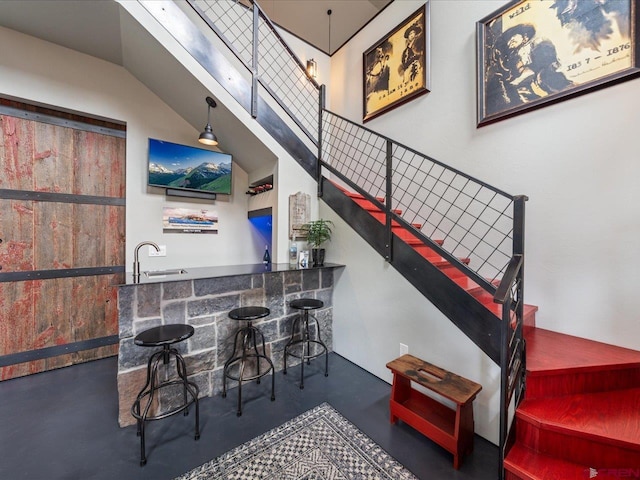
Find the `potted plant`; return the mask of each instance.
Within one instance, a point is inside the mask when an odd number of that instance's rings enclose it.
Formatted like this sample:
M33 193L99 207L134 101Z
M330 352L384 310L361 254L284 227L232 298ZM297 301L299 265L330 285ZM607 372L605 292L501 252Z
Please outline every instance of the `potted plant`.
M322 266L324 263L325 249L320 247L325 241L330 241L332 234L332 230L333 224L330 220L318 219L303 225L302 228L306 235L308 244L312 247L312 254L313 266Z

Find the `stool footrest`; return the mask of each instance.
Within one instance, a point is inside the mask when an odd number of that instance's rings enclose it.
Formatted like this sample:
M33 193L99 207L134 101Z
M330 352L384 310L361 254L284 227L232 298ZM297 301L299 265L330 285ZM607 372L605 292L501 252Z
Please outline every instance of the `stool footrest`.
M287 355L304 360L308 360L313 359L325 354L327 351L327 347L323 342L316 340L298 340L290 343L286 345L287 351ZM297 347L295 346L301 345L304 353L304 345L306 343L312 343L318 345L322 347L322 351L312 355L306 355L304 354L300 355L293 353L289 351L292 347Z
M163 419L169 417L187 409L196 402L196 400L199 394L199 388L194 382L188 382L189 386L195 389L193 393L188 387L187 390L188 394L191 398L189 401L173 408L171 410L152 416L147 416L143 419L146 421L151 421ZM140 405L142 400L150 395L152 391L145 391L136 400L131 410L132 416L138 420L143 420L142 415L136 412L140 411ZM156 392L166 387L174 385L183 385L183 380L175 380L173 381L165 382L155 387Z

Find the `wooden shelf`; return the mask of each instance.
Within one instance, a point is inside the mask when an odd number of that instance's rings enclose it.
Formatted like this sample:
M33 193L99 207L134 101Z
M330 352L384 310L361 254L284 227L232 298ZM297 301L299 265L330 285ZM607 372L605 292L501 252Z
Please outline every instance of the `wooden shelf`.
M250 184L248 190L245 194L252 195L256 195L273 189L273 175L264 178Z

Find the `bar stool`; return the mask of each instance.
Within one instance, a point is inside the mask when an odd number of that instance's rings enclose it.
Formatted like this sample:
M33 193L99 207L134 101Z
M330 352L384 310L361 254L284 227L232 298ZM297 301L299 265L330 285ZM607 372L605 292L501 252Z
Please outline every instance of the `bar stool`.
M325 357L325 377L328 377L328 350L321 338L319 322L315 316L309 314L309 310L315 310L324 306L321 300L304 298L294 300L290 302L290 307L297 310L301 310L302 314L298 315L293 322L292 328L291 337L285 348L283 373L287 375L287 356L292 356L301 359L301 372L300 389L304 389L304 366L305 360L309 365L311 359L318 357L324 353ZM309 317L315 318L316 330L316 339L311 338L309 328ZM311 355L310 345L313 343L321 346L320 352ZM301 345L301 351L299 355L289 351L298 345ZM296 327L299 327L300 339L294 340L296 333Z
M262 377L272 371L271 401L275 401L275 383L274 366L270 358L266 356L264 336L258 328L252 325L253 320L268 316L270 312L269 308L257 306L248 306L231 310L228 315L232 319L247 322L246 326L239 328L235 335L233 352L230 357L225 363L223 371L223 390L222 397L226 398L226 388L227 378L238 381L238 398L237 417L242 415L242 382L256 380L259 384ZM255 359L256 373L245 377L245 371L248 359ZM242 350L236 355L237 346L239 338L242 338ZM268 363L267 369L261 372L261 358ZM238 364L238 374L234 375L231 369ZM262 345L262 351L258 347L258 340Z
M147 366L147 379L130 410L137 422L137 434L141 439L141 466L146 465L145 438L145 422L162 419L183 411L186 416L191 405L195 403L195 440L200 439L199 420L198 386L193 382L188 380L185 363L181 354L172 345L187 339L194 334L194 329L191 325L179 324L171 324L152 328L142 332L134 338L134 343L139 346L148 347L163 347L149 358ZM154 415L148 415L157 392L162 389L173 385L182 385L182 402L178 405L165 412ZM169 365L172 356L176 358L176 368L179 379L162 381L158 380L158 369L160 364ZM146 397L146 402L141 409L141 403Z

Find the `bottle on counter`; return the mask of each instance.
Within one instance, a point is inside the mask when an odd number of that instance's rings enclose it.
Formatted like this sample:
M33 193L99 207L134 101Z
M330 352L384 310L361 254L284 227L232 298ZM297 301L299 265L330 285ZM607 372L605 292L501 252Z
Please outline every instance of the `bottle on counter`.
M297 266L298 262L298 251L295 234L291 240L289 250L289 264L292 266Z
M263 256L263 262L265 265L271 263L271 258L268 249L268 245L266 245L265 248L265 252Z

